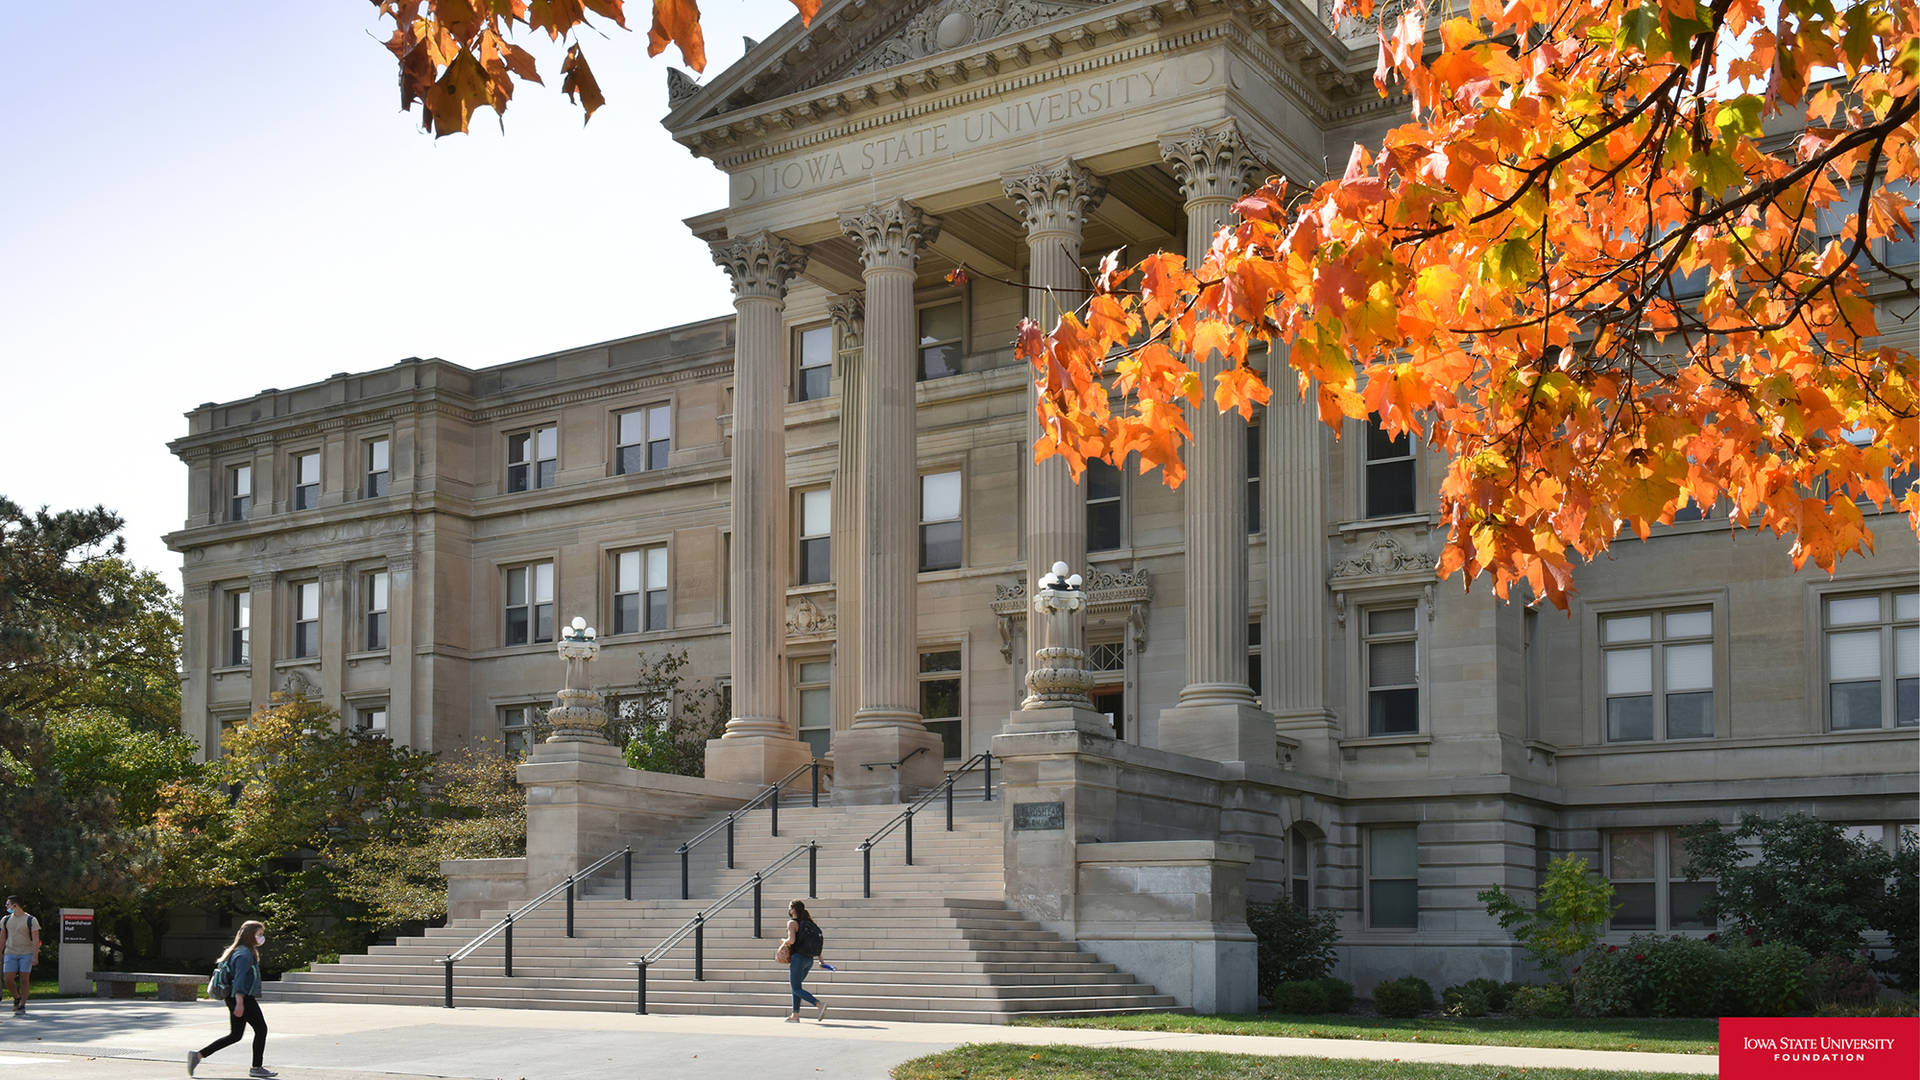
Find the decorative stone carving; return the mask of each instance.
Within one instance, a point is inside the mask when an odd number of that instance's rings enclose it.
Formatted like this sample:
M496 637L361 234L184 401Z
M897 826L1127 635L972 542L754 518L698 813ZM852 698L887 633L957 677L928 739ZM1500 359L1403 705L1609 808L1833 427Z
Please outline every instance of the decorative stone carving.
M558 652L567 664L566 683L557 694L555 707L549 710L546 718L552 732L544 741L548 743L607 743L608 720L602 695L588 686L587 666L598 655L599 647L591 633L576 620L575 625L559 637Z
M1089 572L1083 589L1086 599L1086 609L1090 615L1124 614L1125 623L1132 634L1136 652L1146 649L1148 616L1154 595L1150 572L1142 568L1123 568L1115 570L1095 569ZM994 598L989 607L997 619L1003 659L1009 664L1013 664L1015 645L1019 638L1017 620L1023 622L1027 606L1027 588L1022 579L1011 584L996 585Z
M803 271L807 263L806 249L791 244L765 229L739 237L712 241L710 247L714 261L729 273L736 298L757 297L783 301L788 282Z
M667 68L667 96L670 109L676 108L699 92L700 86L692 77L676 68L671 67Z
M1005 195L1020 207L1029 235L1055 231L1079 234L1083 229L1085 215L1104 198L1107 186L1103 178L1068 158L1063 158L1052 162L1034 164L1023 171L1002 179Z
M280 693L292 697L315 699L321 694L321 688L317 681L305 670L293 669L281 677L279 689Z
M856 293L834 296L828 306L828 313L839 334L840 347L844 350L853 350L861 347L863 340L865 321L864 295Z
M853 211L843 212L839 219L843 231L858 247L863 266L869 269L884 267L913 270L921 248L937 239L940 229L939 219L928 216L904 199L897 198Z
M837 626L836 614L821 609L809 596L800 596L789 611L786 626L788 637L833 634Z
M1260 180L1265 170L1258 156L1247 144L1236 123L1230 119L1216 124L1193 128L1185 134L1163 138L1160 142L1161 156L1173 165L1187 202L1205 199L1236 199Z
M1022 711L1062 708L1092 709L1090 693L1094 683L1076 625L1076 617L1085 607L1087 598L1076 578L1061 580L1064 563L1056 563L1052 573L1043 578L1032 602L1032 609L1042 616L1044 644L1035 651L1033 668L1026 675L1028 694L1021 704Z
M1034 0L940 0L911 18L895 36L879 45L843 73L849 75L868 74L923 58L936 53L956 49L1090 6L1085 4L1045 3Z
M1390 533L1382 532L1376 536L1365 551L1359 555L1339 562L1330 574L1334 581L1358 578L1367 578L1416 573L1432 574L1436 567L1434 559L1423 552L1409 551Z

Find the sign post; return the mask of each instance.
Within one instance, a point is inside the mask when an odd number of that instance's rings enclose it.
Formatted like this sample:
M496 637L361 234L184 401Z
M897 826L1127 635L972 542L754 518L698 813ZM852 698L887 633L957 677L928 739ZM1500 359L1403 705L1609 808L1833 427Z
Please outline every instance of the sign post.
M59 990L63 994L85 994L92 988L86 974L94 968L94 908L61 908L60 913L58 967Z

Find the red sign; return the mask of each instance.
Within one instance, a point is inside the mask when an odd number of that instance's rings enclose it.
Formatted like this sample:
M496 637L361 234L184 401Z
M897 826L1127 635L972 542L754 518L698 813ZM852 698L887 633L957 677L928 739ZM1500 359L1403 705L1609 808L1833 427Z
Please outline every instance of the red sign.
M1786 1077L1795 1080L1911 1080L1920 1075L1920 1017L1888 1018L1724 1018L1719 1023L1719 1075L1726 1080L1769 1080Z

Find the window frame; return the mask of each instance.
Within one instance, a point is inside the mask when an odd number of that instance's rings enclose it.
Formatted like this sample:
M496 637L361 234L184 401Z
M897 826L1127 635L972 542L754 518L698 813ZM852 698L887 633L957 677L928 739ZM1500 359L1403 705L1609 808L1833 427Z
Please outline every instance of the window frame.
M833 492L831 485L819 485L795 489L794 496L795 528L795 563L793 580L798 586L821 585L834 583L832 550ZM825 532L807 532L808 498L814 496L825 496ZM819 561L823 564L824 577L809 577L809 570L812 560L808 557L815 546L824 546L825 552Z
M391 714L389 701L384 699L352 703L352 722L355 730L366 732L376 732L391 739ZM372 718L373 714L378 714L378 723L374 722Z
M1582 684L1593 689L1582 691L1582 712L1586 745L1622 749L1706 744L1707 736L1670 740L1660 737L1650 740L1611 742L1607 737L1605 665L1602 653L1603 620L1612 616L1677 612L1700 608L1712 610L1712 655L1714 698L1712 739L1726 738L1730 731L1732 685L1729 640L1729 590L1717 589L1646 596L1626 596L1601 600L1577 600L1581 605ZM1665 736L1663 724L1656 729L1656 735Z
M1303 823L1297 822L1287 830L1286 842L1287 896L1304 911L1314 911L1314 872L1319 853L1320 838Z
M613 414L613 434L612 471L614 475L631 475L662 471L670 467L674 426L672 401L664 400L620 410ZM630 416L637 416L641 436L637 442L624 441L624 420ZM635 448L639 449L639 468L628 468L625 451ZM656 433L656 420L664 416L665 436ZM660 461L654 462L657 443Z
M222 667L243 668L251 665L251 587L231 587L223 590L222 613L222 656L225 661Z
M297 512L319 508L324 476L324 464L321 449L294 451L290 456L289 512ZM310 460L313 464L313 478L310 482L305 480L305 463Z
M1598 683L1603 742L1608 745L1633 745L1669 742L1698 742L1718 737L1720 730L1719 718L1722 702L1720 615L1713 605L1701 603L1675 603L1641 607L1611 608L1598 614L1596 645L1600 652ZM1670 697L1677 693L1699 693L1699 689L1674 691L1668 688L1668 649L1694 647L1705 645L1711 650L1709 660L1711 705L1707 735L1671 735ZM1643 650L1649 654L1649 686L1651 734L1645 739L1616 739L1611 725L1611 702L1644 695L1610 693L1608 680L1610 657ZM1611 641L1607 638L1609 621L1644 617L1649 619L1649 636L1644 639ZM1706 634L1669 636L1668 622L1675 616L1703 612L1712 620Z
M809 746L815 758L825 757L831 750L833 731L833 664L831 654L822 653L789 657L789 681L794 734L796 739ZM825 724L805 724L805 703L810 694L825 694ZM822 679L810 680L803 677L803 669L815 665L823 665L826 673ZM816 748L808 739L808 733L825 732L825 746Z
M1427 735L1427 695L1425 691L1427 635L1420 629L1427 604L1419 597L1383 598L1358 606L1356 617L1359 658L1357 685L1360 698L1359 718L1365 738L1405 738ZM1377 692L1396 692L1410 689L1415 693L1414 718L1415 726L1413 731L1375 731L1373 720L1373 695ZM1377 645L1390 645L1410 641L1413 647L1413 680L1411 684L1392 683L1374 686L1372 648ZM1375 614L1404 610L1411 615L1412 629L1404 631L1374 631L1370 625Z
M1245 424L1245 436L1247 440L1246 495L1245 513L1247 520L1247 532L1250 537L1262 535L1265 523L1262 501L1265 442L1265 425L1257 418Z
M1127 506L1128 482L1127 470L1096 458L1089 458L1079 485L1083 494L1083 512L1088 554L1123 551L1129 547L1129 536ZM1103 509L1110 506L1113 510L1113 541L1111 545L1096 547L1094 538L1096 506ZM1093 486L1096 469L1104 475L1108 472L1112 472L1113 490L1111 494L1095 497Z
M290 639L289 658L296 660L318 659L320 652L321 607L324 601L319 577L305 577L288 581ZM308 596L307 588L312 588L312 611L308 613L305 602ZM310 647L306 639L309 635L302 630L310 625Z
M504 755L526 757L531 755L536 742L538 720L536 713L540 708L539 704L532 702L500 704L496 711L498 721L497 725ZM515 741L522 738L526 741L516 750Z
M1248 625L1247 673L1249 690L1253 693L1257 707L1264 701L1264 676L1266 671L1264 663L1264 629L1265 613L1261 611L1250 612ZM1418 650L1416 625L1416 655Z
M363 650L369 652L388 651L391 647L391 624L390 613L391 591L391 573L386 567L365 570L360 576L359 598L362 612L361 629Z
M1920 695L1920 675L1902 676L1899 671L1901 630L1909 631L1920 640L1920 591L1908 580L1891 582L1830 582L1816 593L1813 614L1819 661L1815 667L1819 725L1823 734L1849 735L1872 732L1895 732L1920 727L1920 722L1904 723L1900 715L1900 683L1910 679L1915 681L1916 693ZM1870 632L1878 633L1878 682L1880 686L1880 723L1876 726L1834 727L1831 636L1838 634ZM1835 601L1863 599L1873 597L1880 607L1875 622L1832 624L1831 607ZM1899 610L1900 597L1915 595L1914 616L1902 617ZM1861 683L1866 680L1852 679L1849 683Z
M916 650L916 709L923 709L926 699L925 684L952 680L957 683L956 700L959 711L957 715L929 718L922 711L921 720L928 730L941 734L943 739L943 760L951 762L965 759L967 746L968 652L964 641L919 643ZM931 654L950 653L957 655L959 665L954 670L926 671L926 657ZM948 723L952 725L953 742L958 748L958 756L947 756L945 743Z
M1376 432L1386 439L1384 431L1376 421L1369 419L1362 423L1358 451L1359 473L1357 519L1370 522L1389 521L1423 514L1421 494L1420 444L1414 432L1408 431L1398 437L1406 441L1406 452L1402 455L1375 457L1373 443ZM1375 467L1399 466L1403 463L1407 474L1407 504L1405 508L1373 512Z
M362 439L362 498L370 499L385 497L391 490L392 441L390 436L380 435ZM385 468L376 468L376 449L386 456Z
M1367 931L1400 932L1418 932L1421 908L1419 876L1420 864L1418 823L1382 822L1367 824L1363 834L1362 870L1364 915L1363 922ZM1412 833L1414 862L1412 876L1375 875L1373 857L1379 834L1386 831ZM1374 894L1375 883L1395 883L1408 881L1413 885L1413 919L1411 925L1382 925L1375 922L1378 915Z
M254 487L253 480L254 462L248 461L226 464L225 469L225 522L244 522L251 519ZM244 494L241 489L241 472L245 473Z
M914 334L916 384L938 381L967 374L966 361L968 357L967 336L969 326L968 307L964 296L959 298L944 297L916 303ZM924 312L950 305L955 306L959 313L959 336L950 339L942 338L928 342L922 332ZM957 351L955 370L947 374L930 377L926 375L926 350L952 345Z
M1673 860L1681 842L1679 826L1657 825L1607 829L1601 832L1601 865L1606 878L1618 888L1622 884L1631 886L1652 885L1653 924L1649 926L1616 926L1612 916L1606 921L1605 936L1647 934L1687 934L1701 936L1717 932L1717 923L1709 918L1703 926L1674 926L1673 885L1706 884L1717 886L1717 879L1693 881L1675 873ZM1614 842L1617 837L1641 833L1651 834L1654 840L1652 852L1652 878L1624 878L1616 868Z
M967 496L966 471L957 465L950 467L923 468L918 474L919 495L916 537L918 546L917 568L920 573L960 569L966 566L965 527ZM955 475L958 486L958 508L955 516L949 518L929 519L926 515L926 483L929 477ZM957 549L956 560L952 565L930 566L927 558L929 526L956 525L958 534L955 541Z
M516 427L502 433L504 469L502 488L503 492L513 494L550 489L557 483L559 445L557 420ZM553 458L539 457L540 434L548 431L553 433ZM527 458L519 460L514 459L514 440L526 437ZM526 470L526 479L519 488L515 486L515 468ZM548 463L552 465L551 473L545 474L544 483L541 466Z
M550 555L500 564L500 603L497 609L500 613L501 645L506 648L519 648L553 644L557 634L558 586L557 560ZM548 569L550 594L545 606L549 608L549 636L539 637L539 612L542 602L537 599L538 569L544 566ZM513 641L510 613L517 608L525 609L527 640ZM526 574L525 600L518 604L512 604L512 575L517 572Z
M826 400L833 396L833 376L839 343L837 329L832 320L793 327L790 339L792 360L790 374L792 389L792 401L796 403ZM808 335L825 334L826 346L824 362L807 363L805 343ZM824 371L824 384L818 394L808 393L807 376Z

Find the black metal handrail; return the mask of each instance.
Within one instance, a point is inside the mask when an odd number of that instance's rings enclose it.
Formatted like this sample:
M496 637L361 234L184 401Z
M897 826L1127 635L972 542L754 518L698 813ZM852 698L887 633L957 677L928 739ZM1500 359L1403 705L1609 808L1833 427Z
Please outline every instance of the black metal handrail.
M628 845L597 860L554 885L496 923L440 961L444 966L444 1007L454 1009L454 965L472 955L477 949L504 931L504 973L506 977L513 977L513 924L564 891L566 899L566 937L575 937L575 904L577 884L618 858L623 860L624 899L632 900L632 846Z
M882 761L861 763L862 768L871 769L879 767L885 767L897 769L913 758L920 754L929 752L929 747L923 746L910 752L897 761Z
M946 806L945 831L953 832L954 785L958 779L978 765L983 766L983 801L992 801L992 755L989 750L971 757L946 777L943 782L922 795L918 800L884 824L856 847L863 859L863 897L871 898L871 859L873 845L904 824L905 844L905 865L913 866L913 818L932 799L944 793Z
M647 1014L647 976L649 967L663 958L667 952L691 934L694 939L694 979L704 982L704 941L706 921L725 909L750 889L753 899L753 936L757 939L763 937L762 908L762 888L764 880L789 865L804 851L808 858L808 898L817 898L817 841L810 840L799 844L755 873L748 879L697 913L641 958L630 962L636 968L637 990L637 1014Z
M779 836L779 791L804 773L811 773L811 803L816 809L819 805L821 760L811 759L808 763L798 767L768 786L751 799L675 849L681 863L681 900L690 899L690 854L693 848L724 829L726 837L726 869L735 869L735 820L771 799L771 836Z

